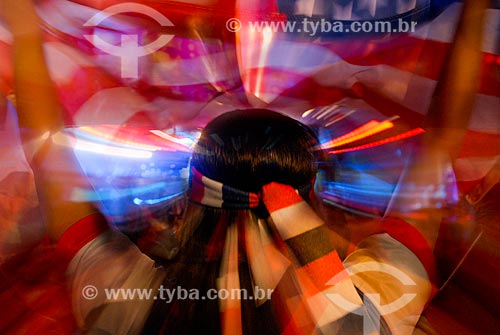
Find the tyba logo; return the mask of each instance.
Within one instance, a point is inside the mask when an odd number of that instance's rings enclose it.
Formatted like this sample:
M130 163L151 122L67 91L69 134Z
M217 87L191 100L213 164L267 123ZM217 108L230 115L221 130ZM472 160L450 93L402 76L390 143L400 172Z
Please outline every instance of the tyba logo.
M146 45L139 45L137 34L121 34L121 45L115 45L107 42L95 34L91 35L84 35L85 38L97 48L109 54L120 57L121 61L121 74L122 78L138 78L138 59L143 56L150 54L156 51L167 44L175 35L162 34L154 41ZM141 4L128 2L111 6L97 13L88 20L83 26L97 27L101 22L111 16L123 13L138 13L150 17L163 27L168 26L173 26L172 22L158 11L150 7Z
M362 315L364 319L363 334L380 334L380 316L390 314L403 308L411 302L416 297L416 293L404 293L397 299L385 305L380 305L380 295L375 293L364 293L364 305L358 305L348 300L339 293L326 293L327 298L335 304L343 309L354 313L358 315ZM397 279L403 285L409 287L417 285L407 274L395 267L384 263L374 262L367 262L353 265L345 269L351 276L359 273L372 272L378 272L387 274ZM374 305L378 313L378 317L370 319L369 312L366 307L371 304ZM329 280L327 284L334 284L342 280L340 278L346 275L344 273L340 273Z

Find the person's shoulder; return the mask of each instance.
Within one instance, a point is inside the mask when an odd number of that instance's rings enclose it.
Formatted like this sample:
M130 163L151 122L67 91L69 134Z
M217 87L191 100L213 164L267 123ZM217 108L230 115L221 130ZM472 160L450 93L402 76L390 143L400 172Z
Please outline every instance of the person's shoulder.
M93 212L77 220L70 226L66 230L61 236L57 244L57 252L69 263L84 246L108 230L108 225L105 217L99 212Z

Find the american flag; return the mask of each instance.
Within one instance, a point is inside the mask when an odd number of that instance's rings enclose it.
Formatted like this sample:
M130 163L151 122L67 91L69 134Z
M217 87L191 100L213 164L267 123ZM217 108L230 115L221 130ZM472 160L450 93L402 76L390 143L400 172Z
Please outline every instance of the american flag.
M50 74L56 86L68 125L76 125L69 134L78 138L80 147L95 150L78 152L83 167L92 178L105 213L112 222L131 218L131 213L148 206L161 205L182 193L190 147L202 127L217 115L238 108L263 107L283 112L315 127L341 173L334 177L326 176L336 201L363 209L385 209L410 151L405 141L420 134L434 91L452 43L462 7L461 3L448 0L280 0L276 1L226 0L175 1L143 0L139 3L157 11L172 24L162 25L149 17L128 12L106 17L86 25L93 16L122 1L106 0L43 0L36 3L45 33L44 47ZM24 244L35 245L46 231L36 210L37 203L33 179L21 148L14 112L15 98L10 52L12 36L0 21L0 91L11 103L0 102L0 263L21 251ZM493 7L487 10L482 43L482 63L479 86L465 138L453 166L460 190L474 201L482 195L500 168L500 3L492 0ZM57 327L66 334L74 328L69 302L64 299L65 287L46 287L53 262L50 252L41 260L39 247L33 251L35 264L19 262L14 272L3 271L0 299L9 307L0 320L0 332L42 334ZM416 23L416 31L385 34L322 32L312 35L297 31L252 31L246 26L250 21L300 23L304 20L342 22L343 27L353 21L370 22L377 20ZM158 50L138 58L137 76L124 77L122 59L98 49L86 36L96 36L116 46L125 45L122 36L127 35L141 45L152 43L161 34L174 36ZM46 305L34 306L32 292L22 285L14 286L17 272L44 284L44 301L57 301L57 317L49 318L35 310ZM235 33L225 25L233 17L244 26ZM138 160L125 162L118 158L120 153ZM96 159L95 152L107 153L105 158ZM481 267L477 273L491 275ZM142 160L155 154L155 161Z
M325 142L337 140L333 153L352 152L374 143L396 150L398 145L385 144L423 125L439 75L445 64L463 4L451 1L407 0L390 1L386 0L286 0L264 2L219 0L194 1L144 1L139 2L168 18L170 25L162 25L151 18L126 12L99 18L88 25L90 18L120 1L84 1L44 0L37 7L45 32L45 51L50 72L65 110L68 124L94 127L114 125L160 130L177 129L197 130L218 114L237 108L265 107L286 113L318 128ZM479 88L465 138L458 157L453 163L460 190L466 195L493 169L500 156L500 36L500 10L497 6L487 10L482 47L482 64ZM303 18L348 24L354 20L363 21L416 22L415 31L383 34L319 32L313 36L297 31L256 31L247 26L251 21L301 23ZM163 33L173 37L157 50L137 58L137 76L129 78L123 76L123 60L96 47L95 41L97 37L117 46L124 46L122 36L135 36L139 45L150 43ZM8 31L0 24L0 90L5 96L13 97L11 65L9 55L11 37ZM390 129L364 140L338 145L338 139L362 127L370 128L383 123L392 123ZM228 30L226 23L231 18L238 19L242 29L235 33ZM125 127L109 127L105 130L111 133ZM390 185L395 183L394 176L385 178ZM151 144L152 140L145 137L139 141Z

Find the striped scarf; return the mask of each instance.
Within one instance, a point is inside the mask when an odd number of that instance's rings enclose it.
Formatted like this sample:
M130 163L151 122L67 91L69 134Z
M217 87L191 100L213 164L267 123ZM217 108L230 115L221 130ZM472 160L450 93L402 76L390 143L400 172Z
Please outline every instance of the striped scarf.
M196 168L192 167L190 200L201 205L217 208L236 209L249 209L258 207L261 203L266 206L275 225L289 252L277 245L265 220L228 225L217 285L217 289L231 291L240 289L240 278L238 266L239 253L243 250L247 257L254 287L262 289L281 292L278 285L285 277L285 272L292 270L294 279L290 281L297 289L278 294L279 298L273 295L274 299L281 299L283 303L277 316L283 333L296 334L308 334L325 322L329 323L344 316L348 312L325 310L326 302L323 290L331 291L332 287L325 287L325 281L344 271L342 263L332 245L324 237L324 226L322 221L302 198L298 191L289 186L273 183L269 188L265 186L260 194L242 191L209 178L200 173ZM222 334L243 334L243 321L241 315L241 301L237 298L219 300ZM360 299L346 274L339 281L344 283L336 287L348 292L354 302ZM267 296L254 302L259 307L268 300ZM315 245L315 250L306 251L311 245ZM313 299L315 306L311 306L307 301ZM313 277L322 282L315 283ZM323 316L326 311L329 317Z
M195 167L191 167L191 185L190 200L197 203L210 207L232 209L248 209L258 207L260 200L260 196L255 193L243 191L230 186L225 185L219 182L209 178L200 173Z
M258 307L269 299L278 299L276 315L281 334L293 334L342 333L340 319L362 307L373 319L363 321L365 327L379 327L381 334L391 333L392 329L379 314L377 305L364 298L364 293L354 285L352 275L363 266L387 267L391 260L376 261L362 256L364 251L358 251L356 258L350 260L351 270L345 268L328 236L329 232L323 221L303 199L298 191L289 186L273 182L264 186L259 194L241 191L210 179L193 168L192 179L191 201L204 205L218 208L249 209L264 204L280 239L273 239L267 221L260 220L228 225L216 289L232 292L240 289L239 259L241 251L246 254L254 288L274 291L273 296L254 301ZM387 233L403 243L420 261L430 278L433 266L432 252L425 240L415 228L401 220L384 220L382 229L378 233ZM222 335L243 335L242 311L240 298L219 299ZM362 279L370 286L378 284L380 277L373 276ZM414 314L413 307L407 307L403 315ZM377 251L381 246L377 244L369 252ZM413 272L411 265L406 274L410 276ZM429 296L423 288L422 299ZM337 305L340 298L348 304ZM396 294L405 289L395 288ZM416 270L420 265L412 265Z

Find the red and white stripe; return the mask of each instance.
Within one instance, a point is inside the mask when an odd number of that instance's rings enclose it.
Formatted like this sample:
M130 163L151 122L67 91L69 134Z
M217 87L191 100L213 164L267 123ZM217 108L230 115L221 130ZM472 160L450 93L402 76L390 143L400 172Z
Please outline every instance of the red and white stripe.
M119 58L105 54L94 48L83 37L87 28L82 24L107 3L87 1L87 6L67 1L47 0L39 4L39 12L50 32L45 47L50 72L57 86L61 101L68 114L68 121L78 125L129 124L139 120L151 127L164 128L176 124L203 125L209 119L234 107L264 106L297 116L307 109L336 103L346 98L346 102L360 100L371 108L357 113L356 117L376 111L389 117L397 115L411 127L417 127L423 121L452 40L461 8L460 4L451 5L432 21L418 26L415 33L397 35L377 40L368 40L362 36L344 40L299 42L287 40L278 34L268 37L253 35L243 30L237 35L236 42L226 39L225 27L214 22L224 22L224 16L253 17L265 8L267 16L283 19L272 0L251 11L250 4L234 1L211 1L197 6L184 2L171 2L168 9L154 2L142 1L183 25L186 35L174 38L166 47L140 59L140 77L134 81L123 81L119 75ZM500 91L498 42L500 38L500 9L489 9L484 29L482 74L474 108L459 158L455 163L458 182L465 193L483 178L500 155ZM5 96L12 90L12 72L9 51L12 39L8 31L0 24L0 89ZM105 21L108 38L117 38L121 32L139 27L144 23L126 15ZM199 26L185 27L186 17L194 12L201 13ZM208 38L199 38L198 31L205 25L214 26Z

